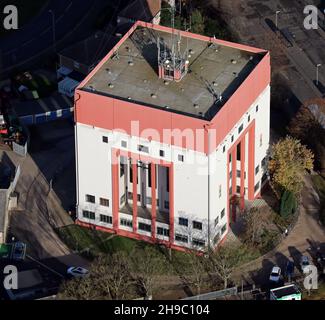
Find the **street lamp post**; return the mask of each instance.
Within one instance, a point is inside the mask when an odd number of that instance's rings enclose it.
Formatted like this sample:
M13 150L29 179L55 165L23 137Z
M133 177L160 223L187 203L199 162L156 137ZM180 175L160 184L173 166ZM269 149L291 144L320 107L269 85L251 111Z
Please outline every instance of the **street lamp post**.
M319 81L319 70L318 70L320 66L321 68L321 64L317 64L316 67L316 84L318 87Z
M282 11L278 10L276 12L276 22L275 23L277 29L278 27L278 14Z
M53 42L53 46L55 52L56 50L56 37L55 22L55 14L53 10L49 10L50 15L51 13L52 21L52 26Z

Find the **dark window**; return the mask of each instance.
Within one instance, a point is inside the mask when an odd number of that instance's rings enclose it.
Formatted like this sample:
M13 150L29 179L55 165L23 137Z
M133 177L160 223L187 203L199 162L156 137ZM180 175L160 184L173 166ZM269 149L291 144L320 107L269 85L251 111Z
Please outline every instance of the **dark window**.
M165 156L165 152L162 150L160 150L159 153L160 157L164 157Z
M87 211L88 210L83 210L83 217L88 219L95 220L95 212Z
M200 239L197 239L193 238L192 243L194 246L203 247L205 246L205 241Z
M125 203L126 199L126 195L124 193L120 198L120 205L123 205Z
M160 235L169 237L169 230L165 228L157 227L157 234Z
M259 181L255 186L254 189L255 192L259 189L260 185Z
M237 170L236 173L237 178L240 178L241 176L241 171L239 170Z
M149 153L149 148L146 146L142 145L138 145L138 151L142 152Z
M225 207L221 212L220 217L221 215L221 220L225 215Z
M234 140L234 135L232 135L231 138L231 142L235 141Z
M232 161L232 156L233 155L229 154L229 163L233 162Z
M238 133L239 135L242 131L244 126L245 125L241 124L238 129Z
M240 142L237 146L237 152L236 150L237 154L237 161L241 161L241 144Z
M219 199L222 195L222 187L223 186L219 185Z
M256 107L256 112L258 112L259 108L258 104Z
M261 166L264 167L265 167L266 163L266 158L265 156L261 162Z
M167 77L169 77L173 78L174 76L174 70L165 69L164 71L164 75Z
M106 215L100 214L100 221L108 224L112 224L112 216L108 216Z
M259 170L259 164L255 169L255 174L258 174Z
M129 179L131 184L132 182L133 184L133 166L131 163L130 168L130 176L129 174L130 178L131 179ZM137 176L137 184L138 182L138 174Z
M249 123L251 118L249 114L248 116L248 121Z
M127 142L125 141L121 141L121 145L123 148L127 148Z
M265 172L262 177L262 183L265 183L263 182L267 179L267 175Z
M100 198L100 205L103 206L109 207L109 199L104 198Z
M230 171L229 175L229 179L233 178L232 177L232 171Z
M179 217L179 225L186 226L187 228L188 224L188 219Z
M221 233L224 234L225 233L227 228L227 224L224 224L222 228L221 229Z
M120 168L120 177L124 176L125 173L124 168L124 163L121 157Z
M86 198L86 202L95 203L95 196L91 195L88 195L87 193Z
M108 143L108 137L106 136L102 136L102 140L104 143Z
M120 220L120 224L123 226L131 227L132 229L132 220L125 219L121 218Z
M186 235L176 234L175 236L175 240L180 242L187 243L188 243L188 237Z
M215 226L217 226L219 222L219 217L218 215L215 219L214 224L215 222Z
M184 162L184 156L182 155L178 155L178 161Z
M223 154L225 152L226 148L227 147L223 146Z
M195 229L202 230L202 223L201 222L193 221L193 228Z
M236 193L238 193L239 195L240 191L240 186L236 186Z
M152 175L151 168L151 164L149 164L148 167L148 187L151 188L151 183Z
M139 222L138 226L139 230L142 230L147 232L151 232L151 225Z
M169 201L165 201L164 204L165 209L169 209Z
M166 185L167 183L166 187L168 193L169 191L169 167L166 167Z

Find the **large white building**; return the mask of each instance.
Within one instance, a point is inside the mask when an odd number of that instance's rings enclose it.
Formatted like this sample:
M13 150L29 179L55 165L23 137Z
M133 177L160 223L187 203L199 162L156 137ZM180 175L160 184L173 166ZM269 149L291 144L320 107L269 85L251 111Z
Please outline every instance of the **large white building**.
M235 221L247 202L253 200L260 195L262 185L266 180L266 156L269 145L270 93L270 57L267 51L138 21L75 91L75 121L77 184L77 223L129 237L152 242L160 242L175 248L194 247L199 249L209 244L215 246L226 237L230 224Z

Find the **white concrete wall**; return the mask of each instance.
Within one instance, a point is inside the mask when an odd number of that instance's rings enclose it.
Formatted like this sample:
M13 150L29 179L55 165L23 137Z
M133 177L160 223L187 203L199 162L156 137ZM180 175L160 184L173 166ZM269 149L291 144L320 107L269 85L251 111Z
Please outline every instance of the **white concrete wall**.
M99 224L99 213L112 215L111 166L111 148L113 147L173 162L174 166L174 201L175 233L189 235L190 244L192 232L195 238L207 238L208 220L208 158L205 154L166 145L153 141L144 141L136 137L132 137L116 132L112 132L86 125L76 124L77 147L79 210L85 209L98 212L95 222ZM255 167L260 164L260 171L255 178L255 183L262 178L261 162L269 147L269 132L270 112L269 107L270 87L267 87L225 139L209 157L210 165L210 222L211 242L218 233L221 240L225 233L221 234L221 228L228 223L227 200L227 180L230 176L227 172L227 156L228 150L251 122L255 119ZM162 192L158 186L157 194L161 210L164 206L164 202L169 196L166 190L166 180L161 173L164 169L160 168L157 173L157 178L158 185L162 186ZM96 199L96 205L85 203L85 194L95 195ZM191 230L193 220L203 223L203 231ZM99 197L109 198L110 204L108 208L99 206ZM189 228L179 226L179 216L189 219ZM248 173L248 133L246 139L246 188ZM137 151L139 143L149 148L149 153ZM124 176L120 181L120 197L124 191ZM238 127L243 123L244 127L242 132L238 135ZM163 158L159 157L159 150L164 150L165 154ZM108 136L108 143L103 143L102 136ZM179 161L178 154L184 155L184 162ZM147 196L151 198L151 188L147 187ZM127 147L123 148L121 144L122 140L127 142ZM139 176L138 193L140 193L141 180ZM260 134L263 134L263 142L260 147ZM221 212L225 208L225 214L221 219ZM132 186L129 182L129 191L133 192ZM132 228L120 227L131 232ZM234 135L234 139L231 143L231 135ZM218 224L214 225L217 218L219 219ZM219 197L219 187L221 187L221 194ZM148 235L148 232L138 231L142 233ZM256 105L260 106L256 113ZM133 216L126 215L130 220ZM250 120L248 123L248 115L250 115ZM225 144L226 150L222 151ZM85 220L79 215L80 220ZM183 246L183 243L175 243Z

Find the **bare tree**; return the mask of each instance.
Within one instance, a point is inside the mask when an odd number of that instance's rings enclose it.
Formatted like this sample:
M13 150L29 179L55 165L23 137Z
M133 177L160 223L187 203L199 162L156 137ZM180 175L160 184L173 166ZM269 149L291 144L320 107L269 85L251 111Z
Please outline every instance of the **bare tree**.
M203 254L198 254L200 253L194 250L188 253L187 258L182 260L182 274L180 274L180 277L184 283L190 287L194 287L197 295L201 294L201 289L207 277L206 267L207 265L207 261Z
M254 244L259 241L259 236L262 234L264 229L270 224L270 220L269 222L270 217L269 210L265 210L264 212L257 208L251 208L246 214L244 217L245 221L245 237L248 243L253 244Z
M61 286L59 297L63 299L91 300L94 299L114 299L118 300L128 298L128 294L130 293L130 288L132 280L130 274L129 262L125 253L123 252L116 252L110 256L104 255L99 256L92 264L88 276L81 279L74 279L66 282Z
M218 276L224 283L224 288L226 289L231 278L233 271L240 261L240 256L238 251L239 247L234 245L230 245L223 246L219 248L210 255L210 271Z
M85 278L78 278L70 280L64 282L60 288L57 298L63 300L90 300L99 299L100 292L90 277Z
M138 288L140 292L144 295L146 299L149 299L152 295L156 286L156 280L159 275L163 273L164 270L166 270L166 260L163 255L158 253L156 249L147 246L142 250L136 249L131 253L132 265L132 276L135 281Z
M99 256L93 265L90 271L92 278L96 278L99 287L103 295L110 295L112 299L116 300L120 300L126 298L129 292L130 287L131 283L130 270L130 264L127 255L123 252L117 252L109 256Z

